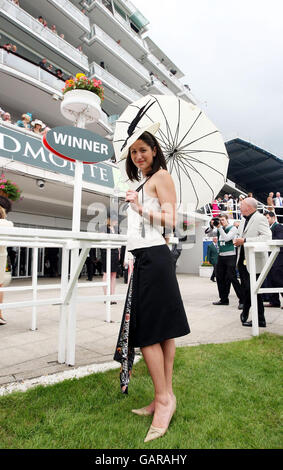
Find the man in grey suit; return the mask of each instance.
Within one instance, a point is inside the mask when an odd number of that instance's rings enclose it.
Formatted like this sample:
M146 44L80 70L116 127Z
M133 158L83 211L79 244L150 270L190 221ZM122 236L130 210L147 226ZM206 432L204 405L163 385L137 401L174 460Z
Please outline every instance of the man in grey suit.
M250 197L245 199L241 204L241 212L244 218L241 220L238 231L239 237L234 240L234 245L238 247L237 259L237 263L244 294L243 310L240 316L243 326L252 326L252 322L248 321L249 311L251 305L250 280L248 260L246 255L244 246L245 242L262 241L266 241L272 238L271 231L266 217L261 214L257 211L257 201L253 198ZM268 257L267 252L256 252L256 272L258 277ZM259 327L266 327L266 323L264 313L264 308L262 295L258 294L258 311Z

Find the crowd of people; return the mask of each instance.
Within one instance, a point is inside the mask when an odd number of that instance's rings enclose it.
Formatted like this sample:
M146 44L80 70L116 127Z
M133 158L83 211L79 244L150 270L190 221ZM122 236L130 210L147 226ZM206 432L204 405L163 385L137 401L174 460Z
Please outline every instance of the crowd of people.
M47 21L43 16L39 15L37 19L43 26L50 29L53 33L58 35L59 36L63 39L65 39L65 37L64 33L58 33L57 28L55 24L52 24L49 28ZM20 6L20 4L19 0L10 0L10 1L18 6ZM81 52L82 52L82 48L83 47L79 46L76 48ZM85 9L81 9L81 11L84 15L86 12L86 10Z
M54 33L59 35L63 40L64 38L64 33L60 33L60 35L57 31L57 29L55 24L54 24L50 26L50 30ZM38 20L44 27L48 27L47 20L40 15L37 19L38 19Z
M241 195L237 197L226 193L223 197L219 196L213 200L211 204L207 208L207 212L211 214L213 218L219 217L221 213L226 213L229 218L237 220L241 218L241 204L243 200L247 197L253 197L253 193L249 192L247 196ZM262 211L267 210L275 212L276 216L282 217L282 219L278 221L283 223L283 199L281 196L280 192L276 192L274 198L274 193L270 192L267 198L266 205L262 205Z
M59 68L55 69L55 72L53 72L54 66L50 63L48 63L46 57L42 58L38 65L43 69L54 74L56 77L65 81L64 75L61 69ZM68 78L70 78L69 76Z
M16 121L12 122L11 118L11 114L9 112L5 111L0 107L0 123L2 122L1 121L9 124L13 124L18 127L20 127L37 134L40 135L45 135L46 133L50 128L45 125L40 119L33 119L32 113L29 112L22 114L21 119L20 119Z
M262 215L257 209L257 201L252 197L243 198L240 205L241 219L236 221L226 212L212 218L209 225L205 231L205 235L213 239L208 246L206 259L214 267L210 280L217 283L219 297L218 301L213 302L214 305L229 305L229 296L231 283L238 298L238 309L242 311L240 317L243 326L252 326L252 322L248 321L249 311L251 305L249 267L244 245L248 241L267 241L272 238L283 240L283 225L277 222L277 216L274 211L266 210ZM282 287L283 273L283 247L264 282L263 287ZM269 294L258 294L258 318L260 327L266 327L264 312L264 301L268 302L267 307L280 307L279 293ZM257 278L263 268L267 256L265 252L257 253L256 267Z
M56 25L54 24L51 25L50 28L49 27L46 19L44 18L40 15L37 19L44 27L48 28L55 34L59 36L60 38L65 39L65 37L64 33L58 33ZM81 53L82 51L82 46L78 46L77 48ZM82 11L83 13L86 11Z
M226 212L231 218L236 219L240 218L241 213L240 210L241 203L245 198L244 194L237 197L226 193L223 198L219 196L213 200L209 207L210 210L213 217L219 217L220 213ZM246 197L253 197L253 195L250 191Z
M56 68L55 66L50 63L48 63L46 58L44 56L38 63L39 66L43 69L60 79L64 81L72 77L69 76L71 75L64 74L62 70L60 68ZM2 47L8 52L17 55L17 56L30 61L28 62L35 63L18 53L18 50L16 45L11 43L12 42L6 42Z
M270 192L267 198L267 209L272 212L276 212L275 213L280 220L278 221L282 223L283 223L283 196L282 198L280 192L276 192L274 198L274 193Z
M5 43L3 46L4 49L8 52L15 53L16 55L17 51L17 47L16 45L9 42L10 43Z

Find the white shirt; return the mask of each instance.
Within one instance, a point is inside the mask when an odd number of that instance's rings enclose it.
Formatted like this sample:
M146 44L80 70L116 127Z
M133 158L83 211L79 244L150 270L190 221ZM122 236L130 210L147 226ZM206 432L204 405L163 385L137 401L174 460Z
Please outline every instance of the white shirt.
M283 205L283 198L281 197L278 197L274 198L274 201L275 207L282 207Z
M127 237L128 235L127 250L129 251L140 248L155 246L166 244L166 242L162 234L163 232L163 227L156 224L152 225L148 219L139 215L139 213L132 209L131 204L130 204L127 210L128 218L128 228ZM148 196L144 187L143 189L144 199L143 204L143 208L147 211L161 212L161 207L158 198ZM145 236L142 238L142 233L143 219L144 221ZM142 203L142 189L139 193L139 203Z

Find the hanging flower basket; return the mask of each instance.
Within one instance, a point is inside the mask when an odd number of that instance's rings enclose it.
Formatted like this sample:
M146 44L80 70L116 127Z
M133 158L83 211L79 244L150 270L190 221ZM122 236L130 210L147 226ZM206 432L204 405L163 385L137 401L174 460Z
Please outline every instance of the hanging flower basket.
M62 91L64 95L70 91L75 90L82 90L89 91L93 93L99 97L102 101L104 98L104 90L102 86L102 82L99 80L87 78L84 74L80 73L78 73L75 78L73 78L66 80L65 85Z
M101 102L104 98L104 91L100 80L92 79L87 78L84 74L78 73L76 77L70 79L65 82L65 86L62 90L64 98L61 104L61 113L69 120L76 121L80 113L84 113L85 121L90 122L97 121L101 116L102 111L101 108Z
M8 198L8 194L1 189L0 192L0 196L2 196Z
M7 198L13 201L17 201L21 196L22 191L21 191L16 183L5 177L5 174L2 174L0 178L0 196L2 196Z

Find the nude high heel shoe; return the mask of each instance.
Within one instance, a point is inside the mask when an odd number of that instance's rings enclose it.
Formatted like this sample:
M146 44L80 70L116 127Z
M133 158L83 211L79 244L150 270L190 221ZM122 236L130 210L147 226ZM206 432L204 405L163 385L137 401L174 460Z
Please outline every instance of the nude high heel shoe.
M140 409L132 409L131 411L135 414L139 415L140 416L149 416L153 414L153 412L149 412L146 408L147 407L144 407Z
M171 420L176 410L176 398L174 395L174 402L172 411L168 425L166 428L161 428L155 427L151 425L149 429L148 433L144 441L145 443L156 439L162 437L167 431Z

